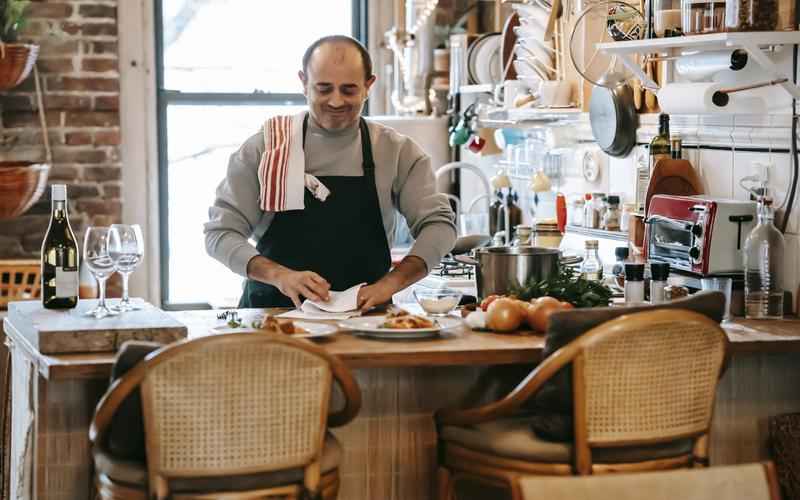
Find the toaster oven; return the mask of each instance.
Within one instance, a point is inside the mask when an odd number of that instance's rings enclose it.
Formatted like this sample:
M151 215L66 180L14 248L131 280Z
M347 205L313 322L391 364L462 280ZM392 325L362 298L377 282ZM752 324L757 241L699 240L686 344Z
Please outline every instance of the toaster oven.
M737 274L743 271L743 248L746 237L754 227L756 220L756 202L697 196L653 195L650 202L645 233L644 255L649 260L669 263L671 268L702 276L721 274Z

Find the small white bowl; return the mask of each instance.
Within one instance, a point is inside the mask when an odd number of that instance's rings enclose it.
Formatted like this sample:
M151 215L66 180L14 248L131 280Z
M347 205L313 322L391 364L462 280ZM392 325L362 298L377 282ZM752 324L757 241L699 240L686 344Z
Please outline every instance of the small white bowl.
M428 315L435 316L446 316L458 306L462 295L460 291L449 289L421 290L418 289L414 291L414 295L419 305Z

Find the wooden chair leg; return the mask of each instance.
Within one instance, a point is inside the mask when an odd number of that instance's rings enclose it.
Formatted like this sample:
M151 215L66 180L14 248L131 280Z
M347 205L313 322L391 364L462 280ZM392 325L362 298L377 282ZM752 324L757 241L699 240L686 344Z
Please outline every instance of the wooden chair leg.
M454 500L454 487L451 474L447 468L440 466L437 472L437 500Z

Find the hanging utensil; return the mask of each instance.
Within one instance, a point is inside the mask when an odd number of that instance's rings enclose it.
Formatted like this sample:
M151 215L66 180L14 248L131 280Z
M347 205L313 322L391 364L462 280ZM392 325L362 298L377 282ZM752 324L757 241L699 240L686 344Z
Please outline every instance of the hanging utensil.
M544 35L544 40L548 41L552 40L556 22L563 14L563 10L561 0L553 0L551 9Z
M781 84L787 82L789 78L782 78L775 80L728 88L721 89L715 92L712 96L712 102L718 106L726 106L729 102L730 98L727 94L748 90Z

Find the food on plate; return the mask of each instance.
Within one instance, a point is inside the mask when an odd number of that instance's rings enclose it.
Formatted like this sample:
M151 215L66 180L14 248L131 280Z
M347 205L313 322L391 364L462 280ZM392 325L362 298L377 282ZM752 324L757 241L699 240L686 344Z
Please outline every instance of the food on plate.
M262 329L279 333L290 334L301 334L308 333L308 331L294 324L293 320L279 320L271 315L266 315L262 321L260 327Z
M552 313L561 310L568 308L563 306L564 303L555 298L546 296L532 300L528 308L527 321L528 325L533 329L540 332L546 331L549 318Z
M486 318L486 324L489 329L500 332L509 332L518 329L522 323L525 317L520 307L517 303L516 299L506 298L498 298L489 305Z
M407 314L392 317L387 314L385 321L381 324L381 328L394 329L409 329L430 328L435 326L435 323L429 319L424 317L405 313Z
M386 315L386 319L401 317L410 315L411 313L401 308L393 308L388 311Z

